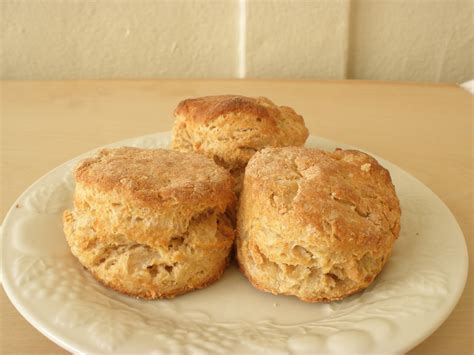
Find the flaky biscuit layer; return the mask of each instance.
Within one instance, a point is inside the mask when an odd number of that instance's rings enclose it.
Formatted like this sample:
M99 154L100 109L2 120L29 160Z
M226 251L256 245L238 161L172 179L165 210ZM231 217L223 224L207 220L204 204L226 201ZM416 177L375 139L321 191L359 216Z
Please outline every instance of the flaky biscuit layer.
M227 171L201 155L158 149L123 148L102 150L97 156L81 162L75 170L76 186L74 197L74 211L64 211L64 231L72 252L87 269L102 283L120 292L144 298L172 297L204 286L218 279L224 270L234 237L234 231L226 214L236 200L232 191L233 179Z
M389 256L400 229L400 206L389 173L373 158L362 152L350 150L337 150L331 153L315 149L293 147L265 149L254 155L247 166L237 219L237 254L240 267L255 286L270 292L294 295L304 300L315 301L340 299L368 286L381 270Z

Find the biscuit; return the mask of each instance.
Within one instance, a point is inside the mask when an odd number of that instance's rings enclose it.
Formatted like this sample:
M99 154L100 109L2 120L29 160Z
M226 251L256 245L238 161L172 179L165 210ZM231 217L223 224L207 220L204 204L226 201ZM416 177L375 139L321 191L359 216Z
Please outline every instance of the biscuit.
M400 205L389 172L370 156L355 150L338 150L331 152L299 147L264 149L250 159L246 169L237 218L237 258L241 270L256 288L275 294L293 295L305 301L313 302L339 300L367 287L379 273L387 261L400 230Z
M240 192L245 167L251 156L261 149L267 147L302 146L308 137L308 131L304 124L303 118L290 107L278 106L265 97L253 98L235 95L219 95L183 100L177 107L175 111L175 122L173 130L172 148L179 151L194 151L205 155L212 159L218 164L229 170L236 182L235 192Z
M123 147L114 149L103 149L97 156L82 161L75 169L76 186L74 196L74 211L64 211L64 231L73 255L103 284L122 293L146 299L169 298L207 285L217 280L225 269L234 238L234 233L226 211L234 203L233 180L227 171L201 155L161 149L143 149Z

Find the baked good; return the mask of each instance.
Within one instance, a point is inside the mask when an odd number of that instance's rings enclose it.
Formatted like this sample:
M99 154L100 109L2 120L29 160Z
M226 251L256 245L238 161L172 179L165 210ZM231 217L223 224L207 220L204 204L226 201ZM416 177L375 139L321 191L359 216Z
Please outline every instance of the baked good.
M387 261L400 229L400 205L389 173L371 156L356 150L336 150L332 152L299 147L265 149L254 155L247 164L237 219L237 257L241 270L256 288L276 294L293 295L305 301L313 302L339 300L365 288L372 282Z
M278 106L265 97L252 98L238 95L221 95L188 99L180 102L175 111L175 122L173 130L172 148L181 151L194 151L205 155L212 159L218 164L229 170L236 182L236 193L240 191L245 166L252 155L259 150L266 147L303 146L308 136L308 131L304 124L303 118L290 107Z
M76 186L74 196L74 211L64 211L64 231L72 252L97 280L116 291L146 299L169 298L207 285L219 279L225 268L235 235L225 212L236 198L232 190L233 180L227 171L201 155L161 149L143 149L123 147L114 149L103 149L94 157L82 161L75 169Z

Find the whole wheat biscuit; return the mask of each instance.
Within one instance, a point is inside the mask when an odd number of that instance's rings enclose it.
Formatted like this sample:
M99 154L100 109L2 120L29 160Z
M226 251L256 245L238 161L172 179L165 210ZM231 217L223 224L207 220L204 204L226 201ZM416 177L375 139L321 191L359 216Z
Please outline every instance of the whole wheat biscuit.
M173 130L172 148L181 151L194 151L205 155L230 171L236 182L236 192L240 191L243 174L246 165L251 156L261 149L267 147L302 146L308 137L308 131L305 126L302 116L298 115L292 108L276 105L268 99L263 97L253 98L236 95L219 95L184 100L177 107L175 111L175 122Z
M237 220L237 257L241 269L254 286L262 290L276 294L294 295L303 300L312 302L338 300L365 288L372 282L387 261L400 229L400 208L398 199L388 171L381 166L375 159L364 153L352 150L338 150L331 152L298 147L264 149L252 157L246 169Z
M72 252L87 269L101 282L107 286L123 293L144 298L174 297L179 294L203 287L219 278L225 268L234 237L234 233L226 213L236 199L232 190L233 180L228 172L203 156L193 153L184 153L161 149L143 149L123 147L114 149L104 149L95 157L82 161L75 169L76 188L74 195L74 210L64 212L64 231Z

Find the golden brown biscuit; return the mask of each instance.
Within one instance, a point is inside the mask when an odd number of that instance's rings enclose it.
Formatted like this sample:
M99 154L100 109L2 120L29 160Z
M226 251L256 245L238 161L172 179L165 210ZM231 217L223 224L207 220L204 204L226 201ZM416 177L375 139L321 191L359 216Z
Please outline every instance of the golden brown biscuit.
M312 302L338 300L365 288L372 282L387 261L400 229L400 206L388 171L378 164L375 159L364 153L353 150L337 150L331 153L319 150L299 147L265 149L254 155L247 165L237 219L237 256L240 267L252 284L259 289L276 294L294 295L303 300Z
M107 286L123 293L149 299L174 296L205 286L219 278L225 268L234 237L233 229L225 213L236 198L232 190L233 180L227 171L201 155L160 149L143 149L123 147L115 149L104 149L95 157L82 161L75 170L76 186L74 197L74 211L64 211L64 230L72 252L87 269L100 281Z
M298 115L292 108L276 105L268 99L263 97L253 98L235 95L222 95L183 100L175 110L175 122L173 130L172 148L181 151L195 151L207 156L230 171L236 182L236 192L240 191L243 174L246 165L251 156L260 149L267 147L302 146L308 137L308 131L305 126L302 116Z

